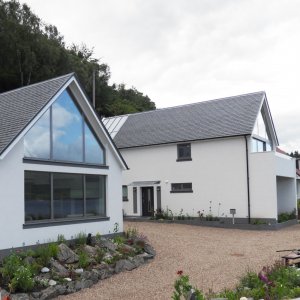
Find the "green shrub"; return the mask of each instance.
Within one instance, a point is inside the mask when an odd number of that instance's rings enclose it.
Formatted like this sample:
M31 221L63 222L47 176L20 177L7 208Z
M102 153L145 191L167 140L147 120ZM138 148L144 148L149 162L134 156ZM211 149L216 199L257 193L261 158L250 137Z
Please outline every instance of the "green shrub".
M22 258L15 253L13 252L3 260L2 264L2 268L0 270L1 273L3 278L9 282L14 276L14 275L19 267L22 265Z
M10 284L10 289L13 291L18 291L27 292L32 290L34 286L35 282L34 283L33 275L29 266L19 266L15 272Z
M84 251L80 251L78 255L79 257L79 259L78 264L80 268L84 268L88 267L90 263L89 260L88 254Z
M125 235L127 239L131 239L137 237L138 233L138 232L137 228L133 227L128 227L126 231L125 230Z
M278 215L278 223L287 222L285 221L296 219L296 212L295 210L291 212L287 212L281 213Z
M37 261L40 265L47 266L48 266L51 258L56 258L59 250L58 245L55 243L51 243L49 244L40 246L36 249L35 254Z
M117 245L121 245L124 244L125 240L125 239L124 237L120 235L117 235L113 237L113 242L117 244Z
M58 244L62 244L62 243L66 244L66 240L64 235L63 234L59 234L57 237L57 242Z
M75 235L75 244L79 246L84 245L86 244L87 234L83 232L81 232Z
M96 262L99 264L101 263L104 257L106 252L101 248L97 248L97 253L95 257Z

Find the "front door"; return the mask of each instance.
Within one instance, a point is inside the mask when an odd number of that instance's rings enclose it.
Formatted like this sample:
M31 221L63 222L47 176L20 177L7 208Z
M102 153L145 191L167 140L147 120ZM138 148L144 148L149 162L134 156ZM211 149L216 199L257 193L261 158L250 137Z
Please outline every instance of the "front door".
M153 187L142 187L142 216L150 216L153 214L154 208L154 196Z

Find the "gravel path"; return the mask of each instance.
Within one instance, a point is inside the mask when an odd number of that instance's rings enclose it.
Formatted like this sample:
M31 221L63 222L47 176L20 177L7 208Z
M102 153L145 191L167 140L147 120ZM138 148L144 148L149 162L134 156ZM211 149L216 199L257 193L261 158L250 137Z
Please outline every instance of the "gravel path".
M275 260L280 258L280 254L275 250L300 248L300 224L278 231L253 231L213 228L174 224L167 224L126 222L125 227L135 227L147 236L157 252L157 256L152 262L130 272L121 273L110 278L102 281L90 288L77 293L59 297L60 300L75 299L95 299L100 300L129 299L158 300L171 299L172 292L177 270L182 270L190 276L190 281L199 288L205 290L211 289L218 291L226 287L233 287L237 282L239 277L249 270L259 271L265 265L272 264Z

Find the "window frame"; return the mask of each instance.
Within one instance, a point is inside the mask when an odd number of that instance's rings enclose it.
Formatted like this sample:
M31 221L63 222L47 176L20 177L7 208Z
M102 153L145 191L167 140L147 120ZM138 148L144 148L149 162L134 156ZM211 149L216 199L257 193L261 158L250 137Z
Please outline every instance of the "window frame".
M186 161L190 161L192 160L191 153L191 143L179 143L181 144L177 144L177 160L176 160L177 162ZM180 147L184 147L185 146L189 146L189 156L186 156L180 157Z
M129 201L128 197L128 186L126 185L122 185L122 201L124 202L128 202ZM125 188L126 186L126 194L127 194L125 197L123 194L123 188Z
M170 193L193 193L192 182L185 182L181 183L171 183L171 188ZM190 188L185 188L184 185L186 184L190 184ZM180 189L174 189L174 185L176 185L180 187Z
M91 222L98 220L107 220L111 219L107 215L107 175L99 174L85 174L79 173L57 172L43 171L29 170L25 170L24 173L24 221L23 228L30 228L56 225L69 224L74 224L78 223ZM58 218L54 218L54 193L53 174L81 175L83 182L83 203L84 207L83 212L83 216L77 217ZM25 203L26 199L25 186L26 172L44 173L48 173L50 176L50 206L51 212L50 219L34 220L26 221L26 210ZM103 195L104 193L104 214L102 217L101 215L89 216L86 213L86 176L95 176L99 177L99 185L100 183L100 177L102 177L104 181L104 185L103 186L104 190Z
M50 152L49 159L45 158L42 158L26 156L24 152L23 162L37 161L49 163L60 164L77 165L102 167L106 167L106 149L98 137L90 123L83 112L83 111L75 99L75 97L70 89L66 87L66 91L81 115L82 120L82 124L81 128L82 132L82 161L72 161L66 160L54 159L53 150L53 105L55 102L51 104L51 105L45 113L49 110L49 122L50 148ZM103 152L103 162L102 164L86 162L85 143L86 143L85 139L85 123L91 132L94 136ZM37 123L35 122L31 128ZM25 135L24 139L27 136Z

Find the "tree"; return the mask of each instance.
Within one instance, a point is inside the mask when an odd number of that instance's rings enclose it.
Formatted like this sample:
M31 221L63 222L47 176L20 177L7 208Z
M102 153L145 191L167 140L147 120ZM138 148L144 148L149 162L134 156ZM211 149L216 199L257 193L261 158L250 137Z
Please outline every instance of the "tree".
M109 65L100 62L98 58L93 58L93 49L89 49L85 44L77 45L73 44L69 47L66 46L63 37L54 25L45 24L39 17L32 13L29 7L25 4L21 4L17 1L13 0L6 2L0 0L0 92L3 92L33 83L45 80L72 72L75 72L90 98L92 98L92 80L93 72L95 72L96 100L96 109L102 116L111 116L117 114L125 114L129 113L155 109L155 103L151 101L149 97L144 95L135 88L127 89L124 84L118 85L109 85L110 73Z

